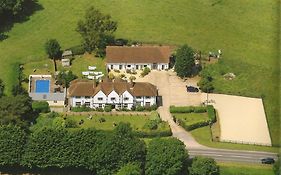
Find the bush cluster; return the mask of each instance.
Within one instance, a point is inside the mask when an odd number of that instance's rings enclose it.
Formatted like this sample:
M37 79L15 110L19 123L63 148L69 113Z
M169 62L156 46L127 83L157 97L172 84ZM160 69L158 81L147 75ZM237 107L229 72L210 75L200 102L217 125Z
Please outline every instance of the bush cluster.
M112 110L112 106L111 105L107 105L104 107L104 111L107 112L111 112Z
M111 132L98 131L93 129L70 131L63 129L56 129L44 128L33 133L31 133L28 138L24 131L17 127L11 126L0 126L0 166L19 165L32 168L66 168L70 167L77 168L82 168L90 170L95 174L105 175L114 174L122 167L131 162L143 166L145 159L145 143L139 139L134 137L128 125L120 124Z
M84 112L93 111L95 110L89 107L85 107L87 106L83 105L79 107L72 107L71 110L73 112Z
M141 73L142 78L143 77L149 74L151 70L149 69L151 68L145 67Z
M157 109L158 107L155 103L154 105L143 107L145 106L137 105L137 106L132 108L133 112L134 110L139 111L153 111Z
M170 112L173 113L193 113L191 112L198 113L203 113L207 111L207 108L205 107L197 106L199 107L195 106L197 107L193 106L184 106L180 107L170 106Z
M208 105L207 108L207 112L210 119L212 123L216 122L217 118L216 120L216 112L213 106L212 105Z
M40 113L46 113L50 111L49 105L48 102L44 101L33 101L32 104L32 108L35 112Z

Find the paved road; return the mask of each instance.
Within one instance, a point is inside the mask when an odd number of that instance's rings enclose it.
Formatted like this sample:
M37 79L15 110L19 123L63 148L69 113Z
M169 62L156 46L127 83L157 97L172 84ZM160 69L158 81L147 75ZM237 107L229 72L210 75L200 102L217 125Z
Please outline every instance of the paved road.
M222 161L248 163L259 163L261 158L270 157L277 158L275 153L262 152L252 151L228 150L224 149L217 149L204 146L200 144L193 138L191 134L176 124L175 124L169 111L170 105L175 103L177 104L181 104L181 98L184 98L188 98L185 97L186 93L180 97L181 92L177 84L180 84L179 80L177 80L177 77L173 75L166 72L152 72L146 77L139 81L146 81L156 85L159 89L159 93L162 97L163 101L163 106L159 107L158 111L162 119L163 120L168 122L171 128L174 137L175 137L182 141L186 146L188 150L191 157L193 157L196 155L200 155L204 156L211 157L218 161ZM189 101L187 105L197 105L198 101L196 96L189 96ZM180 98L177 102L177 99L179 96ZM186 101L182 102L186 104Z

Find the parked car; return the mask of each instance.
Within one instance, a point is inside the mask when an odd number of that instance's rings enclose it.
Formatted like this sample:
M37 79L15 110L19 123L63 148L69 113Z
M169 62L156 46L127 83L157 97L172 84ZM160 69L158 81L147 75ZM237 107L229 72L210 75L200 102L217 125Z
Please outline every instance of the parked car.
M199 89L197 87L189 86L187 84L186 88L187 92L199 92Z
M261 159L261 163L264 164L272 164L276 161L272 158L268 157L269 158L265 158Z

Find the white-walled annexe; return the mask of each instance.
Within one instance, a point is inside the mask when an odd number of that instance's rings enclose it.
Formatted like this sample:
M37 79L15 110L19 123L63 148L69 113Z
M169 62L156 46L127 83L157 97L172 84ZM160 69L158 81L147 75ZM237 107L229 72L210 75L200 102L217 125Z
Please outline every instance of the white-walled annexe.
M141 70L145 68L146 67L150 68L152 70L165 70L169 69L169 66L171 54L171 50L169 46L136 46L132 47L124 46L107 46L106 51L106 55L107 69L110 70Z

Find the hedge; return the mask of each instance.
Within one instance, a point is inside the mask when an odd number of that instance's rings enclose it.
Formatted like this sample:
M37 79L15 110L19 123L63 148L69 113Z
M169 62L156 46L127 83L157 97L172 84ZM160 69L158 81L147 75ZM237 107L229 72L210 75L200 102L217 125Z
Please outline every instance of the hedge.
M213 106L212 105L208 105L207 108L207 112L209 117L212 122L212 123L216 122L217 118L216 120L216 112Z
M184 106L180 107L170 106L170 112L173 113L193 113L191 112L198 113L203 113L207 111L207 108L205 107L197 106L199 107L191 106Z
M165 137L172 136L172 133L170 129L169 130L163 131L156 131L158 130L150 131L133 131L133 133L136 137L143 138L161 137Z
M184 121L180 119L177 119L178 124L188 131L190 131L201 127L208 126L210 122L210 120L198 122L190 125L186 125Z

